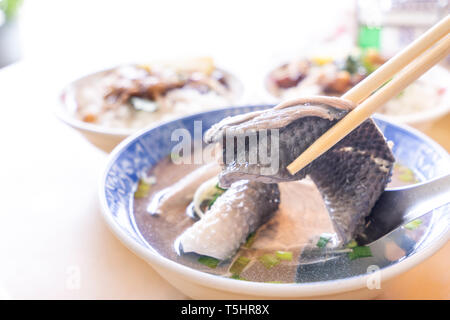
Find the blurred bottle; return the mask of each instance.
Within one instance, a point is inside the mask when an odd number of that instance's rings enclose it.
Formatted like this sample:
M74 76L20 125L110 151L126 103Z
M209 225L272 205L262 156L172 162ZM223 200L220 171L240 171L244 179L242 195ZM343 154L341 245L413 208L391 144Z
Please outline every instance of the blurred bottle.
M20 6L21 6L22 0L0 0L0 68L7 65L19 60L20 56L19 30L17 20L17 13Z
M357 0L357 45L363 49L372 48L380 50L383 55L391 56L406 46L438 21L449 13L449 0Z

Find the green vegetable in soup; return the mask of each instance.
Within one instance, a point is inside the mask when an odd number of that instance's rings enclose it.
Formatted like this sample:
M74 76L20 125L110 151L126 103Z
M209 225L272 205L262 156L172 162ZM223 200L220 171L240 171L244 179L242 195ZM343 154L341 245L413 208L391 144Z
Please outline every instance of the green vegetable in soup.
M215 189L217 190L213 195L211 199L209 200L208 205L208 209L210 209L215 202L215 201L227 190L222 188L217 184L216 183Z
M238 258L237 258L231 266L229 270L232 274L240 275L250 262L251 260L252 259L242 256Z
M325 236L321 236L318 241L316 245L320 248L324 248L330 240L332 238Z
M277 251L276 253L276 257L281 260L291 261L293 257L293 256L292 252L284 251Z
M244 278L237 274L233 274L230 278L234 279L239 280L247 281L248 280Z
M412 170L408 169L404 171L398 176L399 180L403 181L404 182L408 182L412 183L417 182L416 178Z
M206 256L202 256L198 258L198 262L210 268L215 269L220 262L221 261L212 257Z
M398 174L398 179L403 182L410 183L414 183L418 182L418 180L413 171L407 167L403 165L397 163L395 164L394 165L394 172L395 170Z
M217 193L215 193L212 198L212 199L209 200L208 205L208 209L210 209L217 199L221 194Z
M275 255L271 254L266 254L260 257L259 256L259 261L268 269L270 269L280 263L280 261Z
M346 248L350 248L350 249L354 248L358 246L358 244L354 239L350 241L346 246Z
M218 183L217 183L215 187L217 189L223 192L227 191L226 190L226 189L220 187Z
M414 230L418 228L422 223L422 220L421 219L418 219L414 220L404 225L405 228L409 230Z
M178 153L173 152L169 155L169 159L173 161L177 161L181 159L182 157L183 156Z
M150 184L141 179L142 180L139 180L137 188L134 194L134 198L145 198L148 194L150 190L151 186Z
M366 246L359 246L352 248L352 251L348 253L349 260L354 260L356 259L368 257L372 257L372 255L370 247Z
M250 248L254 242L255 240L256 234L257 233L253 232L249 234L244 245L245 248Z

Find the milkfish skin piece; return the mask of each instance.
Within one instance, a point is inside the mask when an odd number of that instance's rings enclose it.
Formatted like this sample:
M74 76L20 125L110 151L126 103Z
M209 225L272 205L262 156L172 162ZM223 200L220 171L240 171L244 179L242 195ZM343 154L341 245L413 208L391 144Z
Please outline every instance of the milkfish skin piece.
M293 176L285 168L320 136L349 112L354 106L351 102L338 98L313 97L299 99L270 109L227 118L216 124L204 134L207 143L222 142L224 167L219 177L220 185L225 187L241 179L272 183L299 180L309 175L315 183L322 195L337 233L343 243L348 242L363 232L365 219L390 180L394 159L393 155L384 137L371 119L366 120L356 129L339 142L332 148ZM258 145L246 143L246 149L238 151L234 148L234 157L227 163L225 137L229 135L238 137L252 131L259 133L260 129L279 129L279 170L274 174L266 174L262 169L265 165L261 163L248 163L249 155L258 153ZM267 138L270 152L270 139ZM242 163L236 159L245 159Z
M280 199L280 194L277 184L266 184L252 181L242 180L232 184L214 203L204 217L182 233L178 240L184 253L191 252L216 258L220 260L224 260L230 258L239 248L241 244L245 242L248 235L253 232L270 218L278 208Z

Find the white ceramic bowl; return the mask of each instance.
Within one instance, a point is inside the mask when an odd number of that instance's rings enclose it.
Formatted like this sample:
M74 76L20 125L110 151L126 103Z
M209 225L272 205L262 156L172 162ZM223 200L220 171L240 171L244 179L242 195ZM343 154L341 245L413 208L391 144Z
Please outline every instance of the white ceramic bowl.
M437 105L431 106L422 111L415 113L400 115L384 115L391 121L406 124L423 131L427 129L436 121L450 112L450 72L442 66L435 66L420 78L429 83L445 87L446 90L440 99L440 101Z
M400 228L389 235L375 242L372 248L375 257L356 260L352 274L342 276L339 272L340 264L332 265L328 271L336 272L335 276L328 276L326 271L318 274L324 279L304 280L300 283L284 284L260 283L230 279L198 271L177 263L158 254L143 238L134 220L132 209L133 194L140 173L147 170L169 154L174 143L170 138L172 130L184 128L192 132L194 121L202 120L204 131L224 117L266 108L267 106L249 106L210 111L178 119L140 131L122 142L111 154L104 174L100 182L99 191L103 217L115 235L131 250L147 262L165 279L189 297L200 299L297 299L316 298L325 299L332 298L355 299L371 298L380 294L387 282L425 260L445 244L450 236L449 228L450 206L435 210L424 221L423 235L411 242L404 228ZM388 139L394 142L394 153L397 159L410 168L423 180L430 179L450 172L450 159L448 153L426 136L411 128L394 124L378 116L374 119ZM390 262L378 257L376 252L383 251L385 244L393 239L405 243L405 255L397 260ZM369 289L374 276L380 280L381 289ZM367 266L378 265L381 269L375 274L367 272Z
M76 83L84 78L103 72L108 70L102 70L84 76L71 82L63 89L58 98L58 103L55 112L56 116L62 121L73 128L80 132L87 140L100 149L108 153L124 139L140 129L119 128L115 128L89 123L82 121L75 116L76 106L70 99L65 99L66 94L68 89ZM226 71L220 69L227 79L231 89L232 95L232 104L239 103L243 93L243 84L234 75ZM147 125L152 125L156 123L150 123Z

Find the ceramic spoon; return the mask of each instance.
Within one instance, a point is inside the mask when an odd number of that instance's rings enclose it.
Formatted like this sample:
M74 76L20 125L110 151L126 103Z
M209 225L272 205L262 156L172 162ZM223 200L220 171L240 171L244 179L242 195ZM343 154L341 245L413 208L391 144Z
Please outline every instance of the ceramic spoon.
M416 219L433 210L450 203L450 174L428 181L410 186L386 190L380 197L371 212L368 218L364 235L357 238L359 245L369 244L373 242L401 226Z

